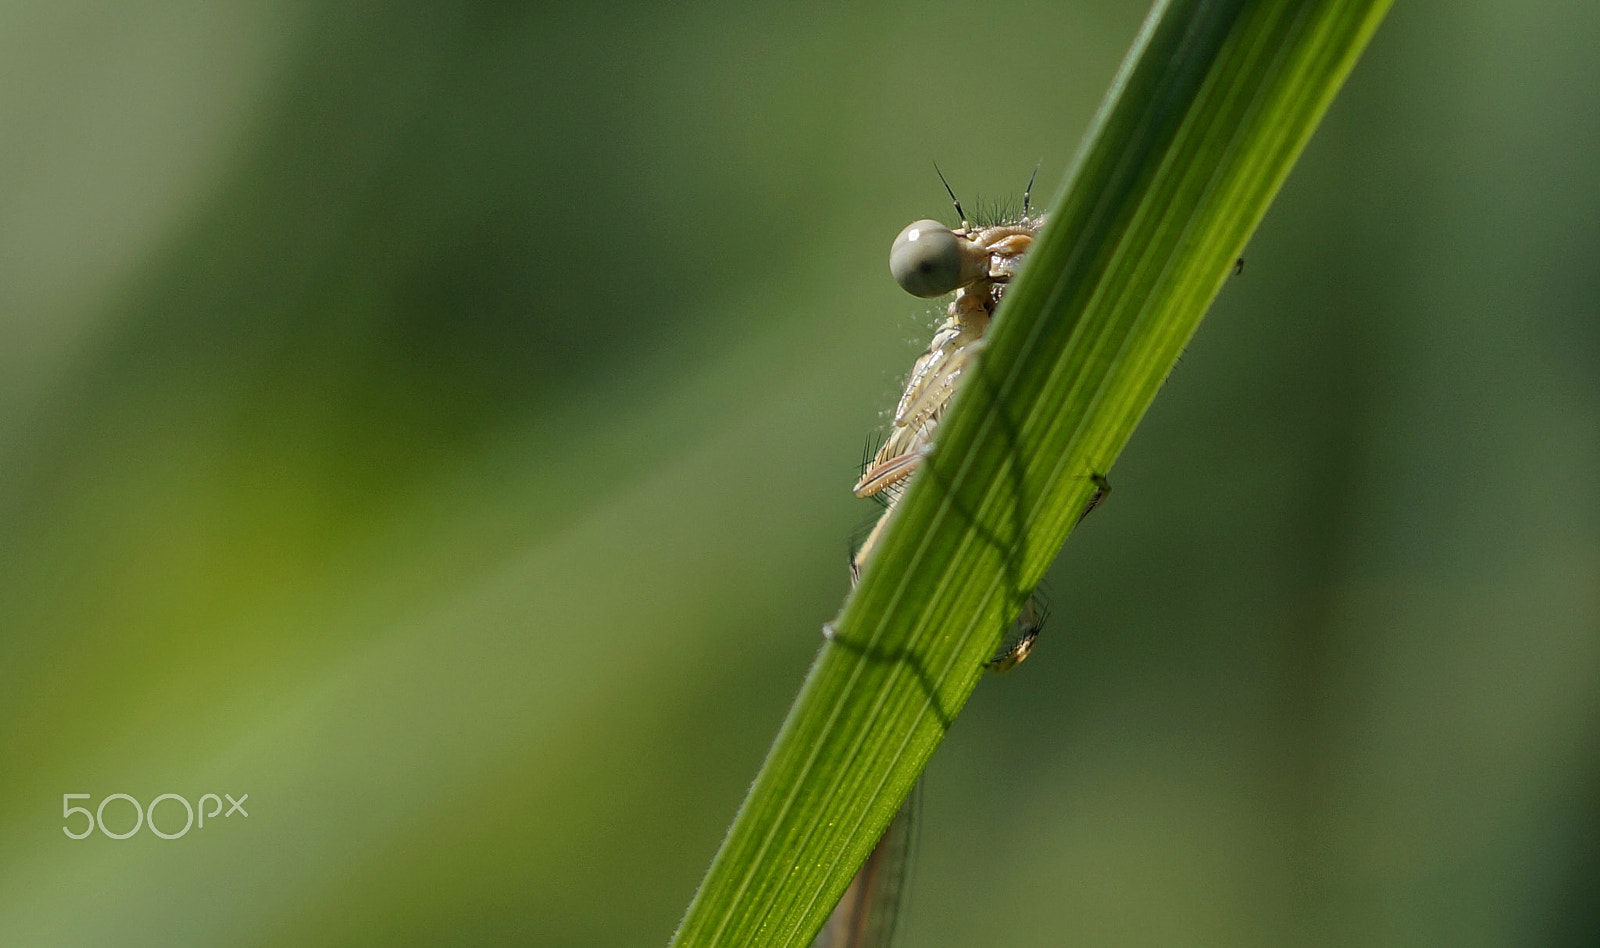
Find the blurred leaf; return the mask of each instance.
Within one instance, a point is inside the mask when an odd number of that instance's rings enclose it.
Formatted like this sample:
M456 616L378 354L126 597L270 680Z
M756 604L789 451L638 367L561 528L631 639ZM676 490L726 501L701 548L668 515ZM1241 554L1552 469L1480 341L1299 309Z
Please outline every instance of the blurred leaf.
M1003 629L1047 568L1095 489L1092 477L1111 468L1331 100L1388 8L1386 0L1306 0L1278 3L1176 1L1157 5L1124 63L1024 273L1011 289L984 356L941 428L940 443L898 508L896 520L824 648L676 937L674 945L802 945L816 931L910 788L975 685Z

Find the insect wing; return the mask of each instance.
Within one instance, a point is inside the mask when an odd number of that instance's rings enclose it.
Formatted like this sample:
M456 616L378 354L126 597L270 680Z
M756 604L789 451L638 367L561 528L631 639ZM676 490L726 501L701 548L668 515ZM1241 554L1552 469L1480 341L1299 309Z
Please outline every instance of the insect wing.
M892 941L906 890L915 842L919 789L913 789L891 822L812 944L810 948L888 948Z

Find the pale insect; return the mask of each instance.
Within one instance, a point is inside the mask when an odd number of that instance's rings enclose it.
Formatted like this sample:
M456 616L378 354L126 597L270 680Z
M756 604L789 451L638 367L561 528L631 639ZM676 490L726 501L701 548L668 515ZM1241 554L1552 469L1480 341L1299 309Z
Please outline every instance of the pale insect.
M954 230L932 220L917 221L903 229L891 247L890 269L899 285L922 299L956 293L926 352L917 359L894 413L888 435L854 487L857 497L879 497L887 508L851 559L852 583L858 580L909 478L917 470L932 445L935 432L975 355L979 352L1008 282L1017 272L1044 220L1043 215L1030 214L1031 179L1020 219L985 227L972 227L953 191L950 196L963 223ZM882 948L892 941L914 836L917 790L913 790L812 944L812 948ZM1046 615L1036 595L1025 604L1011 640L985 667L998 672L1009 671L1029 655Z
M887 509L853 555L851 566L852 581L859 579L861 569L871 555L909 477L918 469L934 441L935 432L974 357L981 349L999 303L1046 218L1030 212L1032 178L1024 194L1020 218L979 228L969 223L959 200L945 183L962 224L954 230L932 220L918 220L902 230L891 247L890 270L897 283L909 293L926 299L954 291L955 296L926 351L916 360L893 415L887 436L853 488L857 497L879 497ZM1045 617L1045 607L1035 595L1024 606L1011 641L985 667L1006 672L1027 657Z

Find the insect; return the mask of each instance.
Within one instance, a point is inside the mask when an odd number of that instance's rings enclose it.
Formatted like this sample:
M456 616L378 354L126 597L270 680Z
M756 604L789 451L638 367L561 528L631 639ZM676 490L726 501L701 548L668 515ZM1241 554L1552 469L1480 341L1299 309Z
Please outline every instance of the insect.
M857 497L885 500L885 511L852 556L851 575L854 583L871 555L906 484L931 449L937 428L986 336L1009 281L1015 276L1046 218L1031 211L1031 178L1023 197L1021 215L1015 219L986 226L973 226L949 185L944 183L962 223L953 230L934 220L920 220L904 227L891 246L890 270L899 286L922 299L955 294L926 351L916 360L894 412L888 434L853 488ZM1008 643L985 666L1000 673L1012 669L1030 654L1047 611L1036 595L1024 607Z
M962 223L953 229L933 220L919 220L902 229L891 247L890 270L897 282L908 292L923 299L955 294L926 351L917 359L895 409L886 438L864 468L853 490L858 497L883 500L885 511L850 559L851 583L857 582L907 484L931 449L939 424L983 343L1008 283L1017 272L1046 218L1030 209L1031 178L1018 219L986 226L973 226L948 183L944 183ZM881 948L891 942L910 859L918 792L913 789L814 942L811 948ZM1025 604L1006 645L985 665L995 672L1009 671L1029 656L1048 612L1036 594ZM1087 509L1093 509L1108 488L1097 476L1099 491Z

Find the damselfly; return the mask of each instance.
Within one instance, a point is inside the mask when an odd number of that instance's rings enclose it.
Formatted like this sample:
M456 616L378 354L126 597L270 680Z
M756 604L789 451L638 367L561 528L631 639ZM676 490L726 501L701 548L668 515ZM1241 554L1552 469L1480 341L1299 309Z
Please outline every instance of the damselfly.
M887 438L864 468L854 489L857 496L884 500L884 512L851 558L852 582L858 581L907 484L932 447L938 426L982 346L1008 283L1018 271L1045 219L1030 210L1031 179L1019 218L986 226L972 226L953 191L951 197L962 224L952 229L932 220L918 220L903 229L891 247L890 269L898 284L917 297L930 298L956 293L927 350L917 359L892 417ZM908 868L918 792L914 789L813 943L813 948L881 948L891 941ZM1003 673L1029 656L1045 617L1045 608L1035 594L1024 607L1010 638L985 666ZM1091 510L1106 490L1103 479L1095 478L1101 489L1089 506Z
M1031 179L1018 218L984 226L971 225L959 200L945 184L962 224L953 230L934 220L919 220L902 229L890 249L890 271L899 285L914 296L929 298L956 293L925 352L916 360L892 417L889 432L873 458L866 464L853 490L858 497L883 499L885 511L852 556L851 581L857 581L910 477L918 469L933 444L937 428L984 341L1007 285L1018 271L1045 219L1031 212ZM1009 643L986 664L991 670L1006 671L1027 657L1046 613L1038 597L1029 597Z

